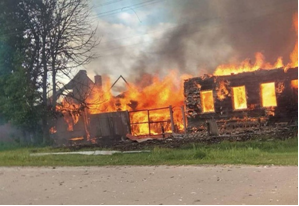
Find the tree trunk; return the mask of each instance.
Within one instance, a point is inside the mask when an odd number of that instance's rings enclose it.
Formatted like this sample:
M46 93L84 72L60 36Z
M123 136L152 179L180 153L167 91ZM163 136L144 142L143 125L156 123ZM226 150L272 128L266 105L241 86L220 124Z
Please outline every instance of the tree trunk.
M56 73L55 68L51 68L53 69L52 76L52 83L53 89L52 87L53 92L52 103L54 111L56 110L57 95L56 86Z
M42 103L43 107L42 120L43 140L44 145L45 144L48 143L49 137L48 118L48 114L47 108L48 104L47 97L47 75L48 73L46 55L46 44L45 40L46 42L45 34L42 39L43 39L42 52L42 57L43 71L43 77L42 75L43 80L42 84L43 94L42 93L43 98Z

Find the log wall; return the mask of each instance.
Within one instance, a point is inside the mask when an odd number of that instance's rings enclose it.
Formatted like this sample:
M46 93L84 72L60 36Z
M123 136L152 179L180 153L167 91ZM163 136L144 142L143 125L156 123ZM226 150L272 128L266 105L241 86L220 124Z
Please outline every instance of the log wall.
M188 128L203 126L207 120L211 119L220 120L252 118L263 118L269 120L272 122L287 122L296 121L298 118L298 89L291 88L291 81L297 79L298 79L298 68L289 69L285 72L281 67L280 69L262 70L226 76L205 76L188 79L184 83L184 90L185 102L188 115ZM262 107L260 88L261 83L275 82L277 105L276 107L269 108ZM245 85L247 104L247 109L239 110L233 110L232 94L231 87L242 86ZM214 104L215 112L203 113L201 103L200 92L205 90L212 90L213 92ZM228 93L223 100L220 100L217 95L221 82L225 83ZM280 94L278 90L284 87L283 91Z

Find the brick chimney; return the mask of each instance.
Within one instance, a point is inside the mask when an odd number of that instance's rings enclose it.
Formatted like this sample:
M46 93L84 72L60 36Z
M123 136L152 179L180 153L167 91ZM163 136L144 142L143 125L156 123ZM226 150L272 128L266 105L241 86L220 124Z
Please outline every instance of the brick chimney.
M101 75L95 75L94 77L95 85L99 87L102 87L102 79Z
M77 80L81 79L81 80L86 78L87 76L87 71L85 70L79 70L79 71L75 77L74 78L76 77Z

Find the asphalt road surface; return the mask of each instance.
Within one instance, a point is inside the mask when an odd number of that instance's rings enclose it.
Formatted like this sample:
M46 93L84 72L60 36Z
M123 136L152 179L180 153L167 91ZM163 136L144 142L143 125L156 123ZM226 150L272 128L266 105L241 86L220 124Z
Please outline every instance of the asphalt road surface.
M150 204L154 205L165 204L171 204L175 205L180 204L215 204L274 204L283 205L287 204L298 205L298 166L283 167L273 166L110 166L107 167L0 167L0 204L33 204L37 205L48 204L82 204L86 205L93 204L112 204L116 205L121 204L139 205Z

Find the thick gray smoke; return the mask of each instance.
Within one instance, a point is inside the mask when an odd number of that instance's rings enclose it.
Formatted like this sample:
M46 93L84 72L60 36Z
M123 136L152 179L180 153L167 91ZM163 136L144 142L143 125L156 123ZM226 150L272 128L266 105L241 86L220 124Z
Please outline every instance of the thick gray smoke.
M145 42L132 47L122 43L125 39L118 41L114 41L103 44L101 49L105 51L105 48L116 48L117 54L98 59L88 68L95 70L99 73L106 73L114 75L121 74L129 79L129 81L139 81L142 74L150 74L158 72L163 75L170 69L177 69L182 73L187 73L195 75L206 73L212 73L218 65L228 63L238 63L247 58L254 59L255 52L262 52L265 56L266 60L273 64L279 56L282 56L285 64L289 61L289 55L293 48L297 40L297 36L294 30L292 30L292 20L293 16L298 10L298 4L297 0L183 0L173 0L163 2L163 19L166 19L172 23L160 37L155 39L150 45L144 46ZM110 28L115 31L121 31L122 28L124 33L130 34L130 28L113 25Z

